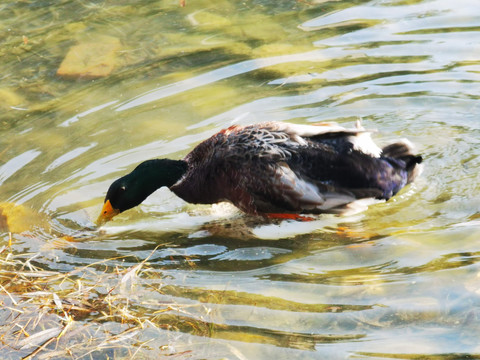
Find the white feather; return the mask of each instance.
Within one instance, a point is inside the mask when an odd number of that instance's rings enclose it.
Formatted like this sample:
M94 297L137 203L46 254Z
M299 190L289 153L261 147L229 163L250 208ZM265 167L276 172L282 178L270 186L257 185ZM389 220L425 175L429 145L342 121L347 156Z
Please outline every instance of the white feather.
M375 144L371 137L371 132L363 132L358 134L355 136L350 136L348 140L352 143L355 150L363 152L365 154L370 155L374 157L380 157L381 153L382 153L382 149Z
M341 132L354 134L366 132L370 132L369 130L361 129L348 129L339 125L335 123L322 123L315 125L305 125L286 123L278 123L277 130L282 131L292 136L310 137L330 133Z
M321 205L316 207L318 209L326 211L327 210L336 208L347 205L348 204L356 200L357 199L353 196L344 194L336 193L324 193L325 202Z
M348 204L342 214L347 216L354 215L363 211L367 210L370 205L373 205L381 202L385 202L385 200L380 200L373 198L362 198L364 199L359 199L352 202Z
M307 145L307 141L302 138L305 137L309 137L332 133L344 133L351 134L348 139L353 145L353 149L375 157L380 157L382 150L374 142L371 137L371 133L376 131L374 130L367 130L362 126L360 121L355 122L355 128L346 128L334 123L322 123L315 125L303 125L287 123L278 123L276 129L290 135L291 141L295 142L299 145Z

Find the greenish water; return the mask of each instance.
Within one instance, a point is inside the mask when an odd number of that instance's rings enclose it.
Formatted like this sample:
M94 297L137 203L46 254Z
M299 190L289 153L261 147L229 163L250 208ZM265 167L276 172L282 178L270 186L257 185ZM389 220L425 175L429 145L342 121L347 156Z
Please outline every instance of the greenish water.
M123 348L113 351L107 347L83 358L158 358L162 356L190 359L390 359L452 359L480 357L480 220L479 171L480 21L477 0L281 1L187 1L183 8L178 1L3 1L0 8L0 201L19 204L40 214L42 221L31 221L32 229L12 233L13 252L34 255L33 263L40 268L64 273L109 258L108 267L96 265L83 275L88 281L118 266L134 266L148 257L149 271L140 274L125 306L142 315L142 327L121 340ZM98 233L92 228L109 184L141 161L156 157L181 158L202 140L225 126L271 120L311 123L330 120L349 125L360 116L366 128L379 128L376 138L381 144L402 136L412 141L425 159L425 169L420 179L392 200L353 217L320 216L317 221L268 223L244 216L229 207L188 205L163 188L138 208L124 213ZM115 68L103 78L64 78L55 74L72 45L108 42L119 43L114 53ZM77 319L75 328L114 334L128 330L131 325L120 321L100 322L101 313ZM15 359L33 352L3 345L0 357ZM58 238L66 235L80 239L65 246L49 246ZM12 319L2 314L0 327L5 330ZM171 318L157 317L169 303ZM9 232L2 232L0 246L9 244ZM74 358L83 355L81 348L73 349ZM72 358L59 350L58 357Z

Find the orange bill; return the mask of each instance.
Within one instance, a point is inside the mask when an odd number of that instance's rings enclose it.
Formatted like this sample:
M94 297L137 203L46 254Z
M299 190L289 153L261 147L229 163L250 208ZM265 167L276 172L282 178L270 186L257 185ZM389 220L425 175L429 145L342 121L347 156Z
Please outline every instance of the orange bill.
M96 222L97 226L103 225L104 224L112 219L112 218L120 213L120 210L113 208L109 200L107 200L104 204L101 212Z

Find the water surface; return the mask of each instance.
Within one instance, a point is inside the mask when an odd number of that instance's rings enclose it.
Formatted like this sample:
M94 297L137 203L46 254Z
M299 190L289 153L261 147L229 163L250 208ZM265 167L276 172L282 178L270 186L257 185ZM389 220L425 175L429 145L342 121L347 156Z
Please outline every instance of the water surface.
M480 280L479 163L480 16L476 0L393 1L187 1L183 8L178 1L64 1L53 4L48 1L7 1L0 5L0 98L0 201L22 205L33 212L29 225L11 234L13 253L35 256L33 263L43 269L65 273L109 258L107 265L95 265L82 275L87 282L106 272L115 274L115 267L133 267L148 258L149 270L138 274L137 283L124 289L129 299L126 308L142 316L143 326L122 339L123 348L98 350L96 357L156 358L170 354L187 359L292 359L468 358L479 355ZM127 212L98 232L92 227L109 184L143 160L158 157L182 158L200 141L230 124L248 124L267 120L288 121L305 124L331 120L349 126L360 117L367 128L380 129L374 138L383 144L402 136L412 141L425 159L425 170L419 180L389 202L372 206L365 213L351 217L322 216L313 222L268 222L248 217L225 205L203 206L188 205L163 188L140 206ZM108 41L119 40L113 73L99 79L58 77L55 73L70 47L83 43ZM99 313L75 320L75 328L122 334L134 325L120 321L101 322ZM29 355L32 350L2 347L3 358ZM77 241L58 245L58 239L69 235ZM11 237L4 231L0 245L7 245ZM61 345L57 357L71 358L68 354ZM83 349L72 347L73 355L81 358ZM169 303L168 316L159 316ZM2 318L4 330L11 319Z

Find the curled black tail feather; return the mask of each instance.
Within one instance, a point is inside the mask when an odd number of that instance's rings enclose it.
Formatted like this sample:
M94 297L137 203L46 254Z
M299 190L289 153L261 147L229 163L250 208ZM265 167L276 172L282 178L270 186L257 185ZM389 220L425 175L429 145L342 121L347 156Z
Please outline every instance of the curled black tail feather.
M401 160L405 163L405 169L408 174L407 182L409 183L413 181L419 174L421 170L421 167L416 165L422 164L423 159L421 155L414 154L414 150L412 145L406 140L403 140L390 144L386 146L382 149L382 156L391 158Z
M382 149L382 155L385 157L389 157L397 159L400 159L413 155L413 149L411 145L406 141L401 140L397 142L390 144L386 146Z

